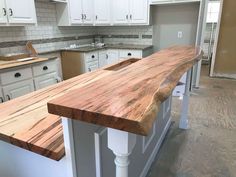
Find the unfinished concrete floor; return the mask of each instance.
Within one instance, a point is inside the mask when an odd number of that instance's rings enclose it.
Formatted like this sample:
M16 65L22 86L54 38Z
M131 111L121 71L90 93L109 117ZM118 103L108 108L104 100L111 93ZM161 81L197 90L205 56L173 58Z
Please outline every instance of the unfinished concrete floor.
M210 78L207 76L208 68L204 65L202 72L199 90L195 90L190 99L189 117L190 125L190 129L186 131L178 129L179 118L180 116L181 102L178 98L174 98L172 107L173 123L156 160L152 167L148 177L236 177L236 81L224 79Z

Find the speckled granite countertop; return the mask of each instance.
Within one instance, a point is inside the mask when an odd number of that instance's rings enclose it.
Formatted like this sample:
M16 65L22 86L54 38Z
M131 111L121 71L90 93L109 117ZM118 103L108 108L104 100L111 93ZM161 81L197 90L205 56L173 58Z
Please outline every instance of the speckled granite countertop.
M154 46L150 45L142 45L126 44L106 44L106 45L102 47L90 46L75 48L74 49L70 48L65 48L57 50L44 52L39 53L43 55L46 54L55 52L66 51L70 51L85 52L89 52L105 49L122 49L139 50L145 50L150 49Z

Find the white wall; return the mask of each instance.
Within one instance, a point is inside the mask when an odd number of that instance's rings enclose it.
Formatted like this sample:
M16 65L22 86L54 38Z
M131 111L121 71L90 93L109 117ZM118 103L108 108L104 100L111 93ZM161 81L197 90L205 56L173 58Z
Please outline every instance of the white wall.
M199 3L187 3L189 4L173 5L153 6L152 8L153 26L153 40L154 50L157 51L164 48L175 45L195 45L196 36L197 30L198 19L199 9ZM183 36L180 40L178 37L178 31L182 31L183 32Z

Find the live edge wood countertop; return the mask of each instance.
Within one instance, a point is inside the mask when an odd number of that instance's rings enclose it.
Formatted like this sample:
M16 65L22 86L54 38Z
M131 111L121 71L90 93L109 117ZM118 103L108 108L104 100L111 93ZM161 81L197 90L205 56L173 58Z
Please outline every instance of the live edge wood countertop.
M198 48L187 46L183 47L179 46L175 46L161 51L154 54L139 61L133 63L122 69L116 70L109 68L114 71L109 75L85 85L51 101L48 104L49 113L94 124L121 130L142 135L147 135L151 129L160 105L163 101L169 97L182 75L194 65L199 60L202 53L200 49Z
M135 133L142 135L147 135L153 122L160 103L168 97L180 78L200 57L201 51L197 48L187 46L185 47L174 47L161 51L137 62L133 59L128 62L123 62L122 66L127 66L123 70L120 64L110 67L105 68L89 73L84 74L44 89L37 91L16 99L0 104L0 140L55 160L59 160L64 157L65 153L61 120L60 116L62 116L95 124L110 127ZM50 113L54 114L48 114L48 108Z

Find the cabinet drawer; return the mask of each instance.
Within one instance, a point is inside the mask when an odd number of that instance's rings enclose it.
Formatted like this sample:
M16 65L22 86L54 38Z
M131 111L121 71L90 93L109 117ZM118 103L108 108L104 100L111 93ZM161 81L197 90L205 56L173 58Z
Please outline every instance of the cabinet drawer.
M99 68L99 66L98 62L93 62L91 63L87 63L86 65L85 72L90 72L95 70Z
M31 68L24 68L22 69L18 69L13 71L9 71L4 73L2 73L0 77L1 77L2 85L5 85L13 83L27 79L32 78L32 72Z
M33 81L34 80L30 79L28 80L27 80L19 82L5 86L1 89L3 89L4 97L6 101L19 97L34 91L34 86Z
M98 61L98 52L89 52L91 53L87 53L86 52L85 57L86 62Z
M61 81L61 77L60 79L55 71L54 73L47 74L42 76L36 77L34 80L36 90L44 88L49 86L60 82Z
M53 72L57 72L57 63L55 61L51 61L49 62L44 62L37 65L33 66L33 72L34 76L37 76Z
M119 53L119 57L122 58L128 58L129 56L129 58L133 57L138 58L142 58L142 51L140 50L120 50Z

